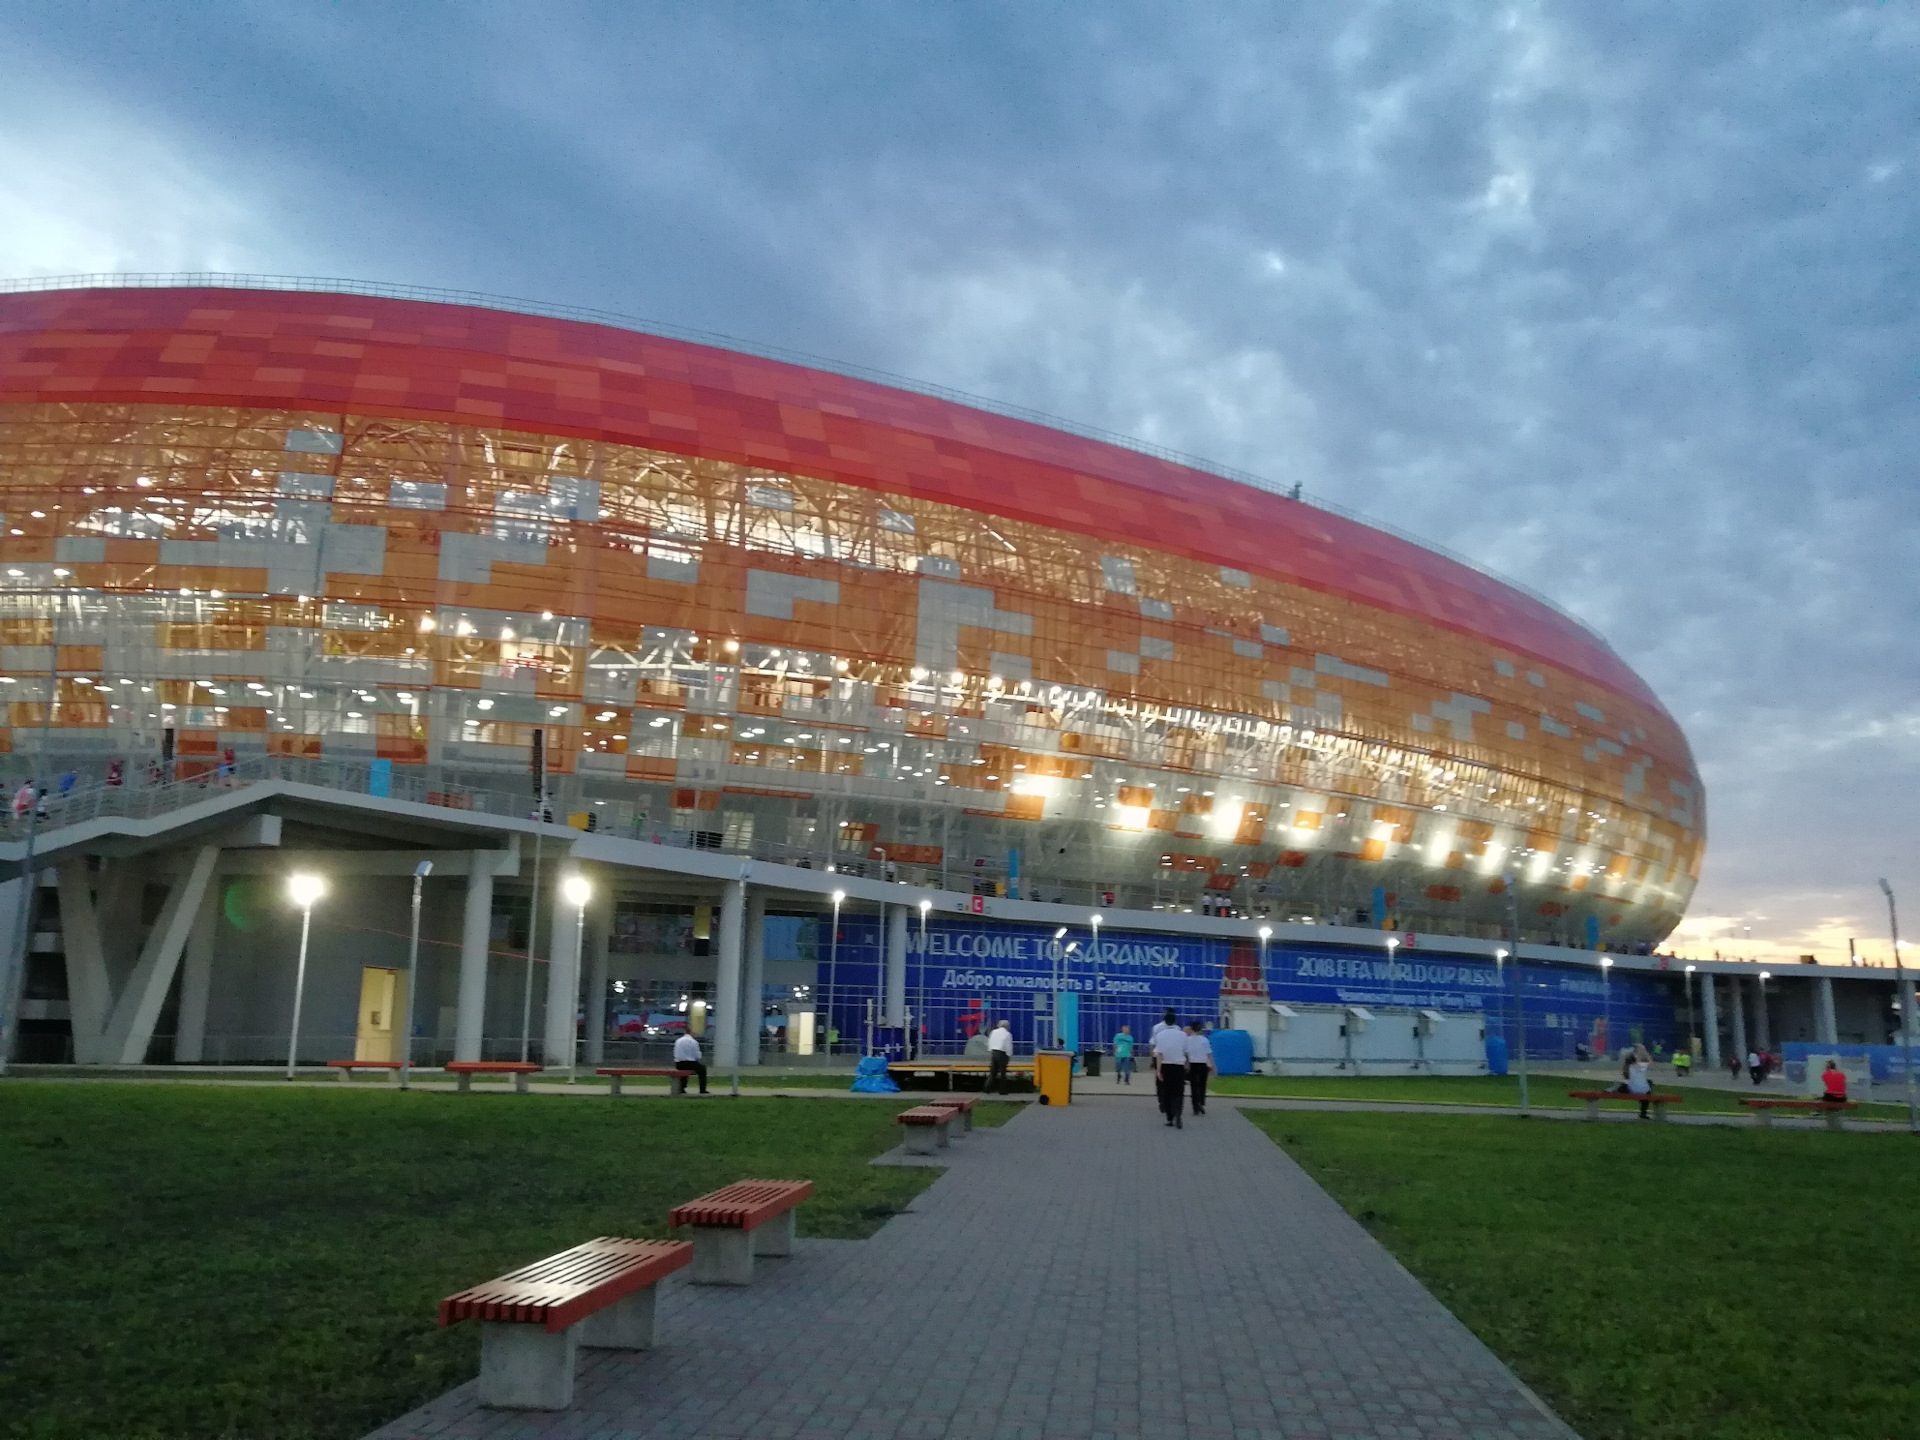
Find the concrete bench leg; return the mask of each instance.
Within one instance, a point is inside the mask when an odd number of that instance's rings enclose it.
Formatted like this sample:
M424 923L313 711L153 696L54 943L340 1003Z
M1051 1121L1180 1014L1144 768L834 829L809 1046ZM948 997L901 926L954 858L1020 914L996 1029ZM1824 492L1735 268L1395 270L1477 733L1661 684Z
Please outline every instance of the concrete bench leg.
M579 1325L579 1343L582 1347L633 1350L653 1349L656 1342L656 1285L650 1285L587 1317Z
M959 1111L955 1118L962 1133L971 1133L974 1128L973 1115L971 1109Z
M1651 1107L1655 1121L1666 1122L1672 1105L1666 1104L1656 1104Z
M471 1072L462 1071L457 1074L457 1093L470 1093L472 1080Z
M918 1155L931 1155L937 1153L938 1141L934 1133L935 1127L931 1125L907 1125L904 1146L907 1153Z
M613 1097L621 1097L623 1093L623 1077L618 1075L609 1076L609 1094Z
M564 1410L572 1404L579 1325L555 1335L537 1324L483 1323L478 1400L482 1406L507 1409Z
M527 1072L514 1072L513 1083L515 1094L529 1094L529 1076Z
M690 1075L686 1072L676 1072L670 1079L669 1091L670 1097L680 1097L686 1094L686 1085Z
M694 1253L689 1276L690 1282L696 1284L744 1286L751 1283L753 1272L753 1247L750 1233L737 1227L714 1226L693 1226Z
M1772 1112L1767 1109L1756 1109L1755 1113L1758 1124L1761 1128L1771 1128L1772 1120Z
M1824 1118L1827 1129L1838 1131L1843 1130L1842 1112L1836 1109L1825 1111Z
M796 1212L790 1209L781 1213L751 1232L753 1239L753 1253L757 1256L787 1257L793 1253Z
M336 1067L335 1072L339 1080L344 1083L350 1083L352 1078L352 1072L349 1068L343 1067Z
M396 1086L400 1085L402 1078L402 1071L398 1068L389 1068L385 1072L388 1083Z
M1595 1100L1584 1101L1585 1119L1596 1122L1600 1117L1600 1103Z
M951 1123L950 1119L936 1123L932 1128L935 1133L938 1148L947 1148L950 1143L950 1127Z

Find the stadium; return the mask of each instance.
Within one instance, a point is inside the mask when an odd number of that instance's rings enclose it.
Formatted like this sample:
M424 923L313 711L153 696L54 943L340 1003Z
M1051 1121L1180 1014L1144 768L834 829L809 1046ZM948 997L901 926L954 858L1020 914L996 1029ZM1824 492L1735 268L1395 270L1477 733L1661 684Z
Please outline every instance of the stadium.
M1597 635L1545 601L1468 564L1283 488L952 396L597 319L318 282L20 282L0 296L0 652L13 794L13 831L217 803L265 780L513 836L502 896L532 884L528 835L561 833L543 863L618 839L724 867L743 857L803 891L904 885L931 896L1151 915L1202 934L1208 922L1384 932L1646 954L1683 915L1703 854L1705 797L1684 735L1648 688ZM668 896L647 901L687 919L681 949L704 957L717 923ZM540 902L528 893L523 917L487 916L490 942L527 947ZM351 844L361 822L299 820L318 849ZM658 935L636 900L600 928ZM201 881L238 927L245 895ZM808 931L778 966L819 949ZM875 1004L900 1019L875 969Z

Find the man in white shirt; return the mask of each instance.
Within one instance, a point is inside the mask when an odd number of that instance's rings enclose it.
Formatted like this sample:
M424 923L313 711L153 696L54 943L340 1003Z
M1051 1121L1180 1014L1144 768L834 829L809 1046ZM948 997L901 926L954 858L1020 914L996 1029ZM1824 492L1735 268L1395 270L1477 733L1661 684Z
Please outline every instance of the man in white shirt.
M1207 1082L1212 1070L1213 1056L1209 1042L1201 1025L1196 1022L1189 1025L1184 1040L1188 1082L1191 1091L1194 1114L1204 1115L1207 1095Z
M1186 1084L1186 1034L1176 1025L1164 1025L1157 1030L1151 1045L1161 1106L1166 1125L1183 1128L1182 1113Z
M988 1039L989 1075L986 1088L990 1091L1004 1093L1006 1088L1007 1069L1013 1052L1013 1039L1008 1022L1002 1018L995 1025Z
M684 1075L697 1075L699 1094L708 1094L707 1068L703 1060L700 1041L689 1032L683 1032L675 1042L673 1053L676 1069ZM682 1079L676 1083L683 1088L686 1082Z
M1157 1102L1164 1113L1167 1106L1158 1061L1154 1047L1163 1032L1169 1029L1178 1030L1175 1010L1170 1007L1164 1011L1163 1018L1153 1026L1149 1033L1145 1047L1154 1068Z

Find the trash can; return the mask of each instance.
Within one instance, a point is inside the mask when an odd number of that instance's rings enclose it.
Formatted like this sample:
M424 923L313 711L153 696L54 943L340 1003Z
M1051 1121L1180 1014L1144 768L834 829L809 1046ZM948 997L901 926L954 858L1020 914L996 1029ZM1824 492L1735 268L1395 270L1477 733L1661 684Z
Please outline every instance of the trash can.
M1101 1074L1102 1059L1103 1053L1100 1049L1090 1048L1083 1051L1081 1055L1082 1071L1088 1078L1098 1078Z
M1034 1082L1043 1103L1051 1105L1065 1105L1071 1103L1073 1053L1063 1050L1043 1050L1036 1052L1034 1060Z

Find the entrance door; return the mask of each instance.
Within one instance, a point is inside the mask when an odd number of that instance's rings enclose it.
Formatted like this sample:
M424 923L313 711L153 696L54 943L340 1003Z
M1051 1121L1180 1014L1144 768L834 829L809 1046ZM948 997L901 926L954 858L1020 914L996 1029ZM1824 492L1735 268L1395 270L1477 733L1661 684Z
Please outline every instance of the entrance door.
M390 1061L396 1058L394 1005L398 992L398 971L390 968L363 967L355 1059L365 1061Z

